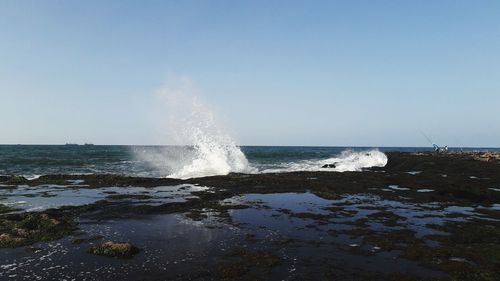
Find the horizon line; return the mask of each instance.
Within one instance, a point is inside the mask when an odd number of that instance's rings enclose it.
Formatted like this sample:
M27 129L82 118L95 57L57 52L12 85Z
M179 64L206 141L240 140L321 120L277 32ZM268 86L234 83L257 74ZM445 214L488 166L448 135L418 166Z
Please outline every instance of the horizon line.
M389 146L381 145L383 146L373 145L273 145L251 144L243 144L241 145L236 145L239 147L313 147L350 148L350 147L355 148L434 148L431 146ZM0 146L139 146L150 147L159 146L157 147L166 146L191 146L187 144L94 144L90 143L80 144L73 143L59 144L41 144L31 143L33 144L25 143L0 143ZM490 146L447 146L450 148L458 149L462 148L471 149L469 148L492 149L500 149L500 147Z

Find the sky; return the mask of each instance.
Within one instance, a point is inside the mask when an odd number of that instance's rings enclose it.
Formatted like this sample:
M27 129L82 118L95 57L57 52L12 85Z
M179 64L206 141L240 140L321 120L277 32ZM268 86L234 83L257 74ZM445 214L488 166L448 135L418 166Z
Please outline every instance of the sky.
M163 110L157 96L163 88L179 79L189 79L196 89L196 93L217 115L240 145L399 146L429 146L422 132L437 144L464 147L500 147L500 1L477 0L395 1L352 0L304 1L213 0L177 1L39 1L1 0L0 5L0 144L61 144L66 142L105 144L169 144L158 116L155 112Z

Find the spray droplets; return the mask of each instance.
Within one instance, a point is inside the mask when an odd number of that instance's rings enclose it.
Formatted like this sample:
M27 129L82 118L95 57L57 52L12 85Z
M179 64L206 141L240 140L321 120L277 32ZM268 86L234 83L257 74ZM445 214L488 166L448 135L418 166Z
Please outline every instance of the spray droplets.
M165 176L176 178L187 178L217 175L223 175L233 172L251 173L255 170L250 167L248 161L229 133L223 128L213 112L202 100L190 80L184 78L173 84L166 85L158 94L166 114L166 125L167 142L180 145L177 149L176 157L172 157L171 153L166 152L162 155L153 157L149 156L139 155L142 160L155 159L152 165L165 169Z

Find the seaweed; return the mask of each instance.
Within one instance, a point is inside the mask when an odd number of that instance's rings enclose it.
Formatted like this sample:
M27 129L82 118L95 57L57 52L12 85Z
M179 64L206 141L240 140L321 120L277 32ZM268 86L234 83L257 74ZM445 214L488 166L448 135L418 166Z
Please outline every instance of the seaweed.
M39 241L47 241L59 239L71 233L77 229L77 225L72 217L54 215L46 213L22 213L24 214L7 215L0 218L0 248L13 247L17 247L32 244Z
M109 257L124 258L131 258L140 252L140 249L128 242L120 242L108 241L104 243L93 247L89 249L89 253L97 255Z

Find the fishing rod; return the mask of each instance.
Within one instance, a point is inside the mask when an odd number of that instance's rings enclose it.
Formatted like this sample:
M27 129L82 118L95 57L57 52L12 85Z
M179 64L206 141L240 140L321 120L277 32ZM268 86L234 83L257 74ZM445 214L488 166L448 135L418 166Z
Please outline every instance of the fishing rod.
M432 146L435 146L436 144L422 131L420 131L420 132Z
M434 151L439 153L440 152L444 151L444 152L448 151L448 150L447 146L443 148L441 148L430 139L426 134L421 131L420 132L427 140L433 147Z

